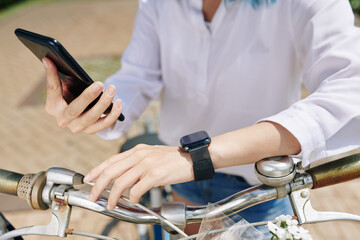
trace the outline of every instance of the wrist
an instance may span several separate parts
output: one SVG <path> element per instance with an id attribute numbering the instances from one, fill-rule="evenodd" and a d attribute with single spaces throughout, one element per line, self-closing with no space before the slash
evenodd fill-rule
<path id="1" fill-rule="evenodd" d="M 221 168 L 226 167 L 222 164 L 224 159 L 223 155 L 224 151 L 225 150 L 222 150 L 223 147 L 220 140 L 222 136 L 218 136 L 213 138 L 212 137 L 212 141 L 208 148 L 210 156 L 211 156 L 212 162 L 215 170 Z"/>
<path id="2" fill-rule="evenodd" d="M 184 136 L 180 139 L 180 143 L 183 151 L 189 152 L 190 154 L 193 165 L 193 169 L 194 177 L 195 181 L 200 181 L 212 179 L 214 175 L 214 169 L 210 154 L 208 148 L 211 142 L 211 139 L 208 134 L 204 131 L 200 131 Z"/>

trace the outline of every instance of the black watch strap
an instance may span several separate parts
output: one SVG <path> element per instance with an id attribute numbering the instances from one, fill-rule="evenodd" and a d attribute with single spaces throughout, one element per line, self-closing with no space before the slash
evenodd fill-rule
<path id="1" fill-rule="evenodd" d="M 204 146 L 189 150 L 193 163 L 193 168 L 195 179 L 195 181 L 200 181 L 212 179 L 215 173 L 214 170 L 211 158 L 208 150 L 208 146 L 204 144 Z"/>

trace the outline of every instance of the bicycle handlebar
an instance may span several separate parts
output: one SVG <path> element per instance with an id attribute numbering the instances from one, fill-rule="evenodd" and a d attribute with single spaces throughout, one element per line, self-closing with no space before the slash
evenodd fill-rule
<path id="1" fill-rule="evenodd" d="M 351 156 L 345 157 L 332 162 L 326 163 L 310 169 L 306 171 L 310 174 L 313 180 L 313 189 L 324 187 L 351 180 L 353 180 L 360 177 L 360 154 L 356 154 Z"/>
<path id="2" fill-rule="evenodd" d="M 277 192 L 275 188 L 264 185 L 260 185 L 245 190 L 235 194 L 214 204 L 214 208 L 209 211 L 206 210 L 206 206 L 186 206 L 185 209 L 186 223 L 199 222 L 204 218 L 216 218 L 221 217 L 224 215 L 231 215 L 257 204 L 277 198 Z M 157 218 L 148 214 L 140 209 L 121 204 L 118 204 L 116 210 L 109 211 L 106 207 L 106 199 L 101 198 L 96 202 L 89 202 L 88 197 L 89 193 L 77 190 L 70 190 L 67 195 L 67 200 L 70 205 L 80 207 L 128 222 L 144 224 L 159 224 L 160 220 Z M 163 214 L 162 215 L 166 214 L 166 208 L 162 207 L 161 209 L 151 209 L 155 212 Z"/>
<path id="3" fill-rule="evenodd" d="M 24 175 L 22 174 L 17 173 L 5 170 L 0 169 L 0 192 L 7 194 L 13 195 L 17 196 L 17 191 L 20 180 Z"/>
<path id="4" fill-rule="evenodd" d="M 279 197 L 277 188 L 264 185 L 259 185 L 240 192 L 214 204 L 216 206 L 209 211 L 204 206 L 196 207 L 189 206 L 178 209 L 185 212 L 185 219 L 181 220 L 185 223 L 198 222 L 205 218 L 214 218 L 225 215 L 230 215 L 262 202 L 268 201 Z M 343 158 L 317 167 L 306 171 L 302 176 L 297 176 L 292 183 L 286 185 L 281 191 L 286 191 L 288 194 L 294 191 L 305 188 L 318 188 L 354 179 L 360 177 L 360 153 L 352 156 Z M 41 172 L 36 175 L 32 174 L 24 175 L 0 169 L 0 192 L 13 195 L 17 195 L 21 198 L 27 200 L 30 206 L 36 209 L 45 209 L 49 207 L 44 202 L 48 203 L 42 195 L 46 180 L 45 173 Z M 75 189 L 71 188 L 65 191 L 64 198 L 69 205 L 76 206 L 83 208 L 116 218 L 124 221 L 136 223 L 145 223 L 158 224 L 160 220 L 138 208 L 130 206 L 126 204 L 119 204 L 115 210 L 111 211 L 107 210 L 106 205 L 106 199 L 101 198 L 95 203 L 88 200 L 88 193 Z M 171 215 L 177 215 L 173 213 L 174 206 L 168 208 L 156 209 L 152 210 L 160 214 L 172 221 L 176 222 L 177 220 L 171 219 Z M 67 181 L 64 183 L 59 183 L 51 187 L 55 190 L 59 184 L 68 184 L 73 185 L 72 181 Z M 45 186 L 48 197 L 54 192 Z M 306 178 L 306 181 L 300 182 L 301 178 Z"/>
<path id="5" fill-rule="evenodd" d="M 223 216 L 223 214 L 230 215 L 252 206 L 268 200 L 275 199 L 277 196 L 276 188 L 260 185 L 235 194 L 215 204 L 215 207 L 211 211 L 207 212 L 204 206 L 192 207 L 194 206 L 180 206 L 179 211 L 185 211 L 185 219 L 183 219 L 183 224 L 193 222 L 200 222 L 204 217 L 209 218 L 214 218 Z M 101 198 L 96 202 L 92 202 L 88 200 L 89 193 L 75 189 L 69 189 L 66 193 L 65 198 L 69 205 L 76 206 L 103 214 L 115 218 L 125 221 L 134 223 L 153 224 L 158 224 L 162 222 L 159 219 L 138 208 L 130 206 L 126 204 L 118 204 L 115 210 L 109 211 L 106 206 L 107 204 L 107 199 Z M 23 175 L 4 170 L 0 170 L 0 192 L 15 195 L 17 195 L 17 187 L 25 188 L 34 186 L 29 183 L 37 180 L 34 174 Z M 159 209 L 152 209 L 152 211 L 166 215 L 168 219 L 177 222 L 177 219 L 171 219 L 174 215 L 174 211 L 177 211 L 174 205 L 166 205 Z M 22 181 L 26 177 L 31 176 L 34 178 L 27 181 Z M 28 202 L 30 206 L 34 207 L 33 201 Z M 11 186 L 11 191 L 7 190 L 9 185 Z M 41 192 L 38 191 L 38 195 L 41 196 Z M 31 191 L 29 188 L 26 192 Z M 26 198 L 22 197 L 22 199 L 27 200 Z"/>
<path id="6" fill-rule="evenodd" d="M 88 201 L 89 193 L 74 189 L 69 191 L 68 192 L 66 197 L 67 201 L 70 205 L 79 207 L 96 212 L 127 222 L 143 224 L 159 224 L 160 220 L 155 217 L 143 212 L 142 210 L 132 207 L 126 205 L 118 204 L 116 208 L 111 211 L 107 209 L 107 202 L 105 198 L 100 198 L 95 202 Z M 153 211 L 159 212 L 159 208 Z"/>
<path id="7" fill-rule="evenodd" d="M 207 209 L 203 206 L 197 207 L 191 206 L 187 207 L 186 212 L 186 223 L 196 222 L 200 222 L 203 218 L 215 219 L 219 217 L 232 215 L 248 208 L 255 205 L 268 201 L 272 200 L 277 198 L 277 192 L 276 188 L 264 185 L 259 185 L 244 190 L 226 198 L 214 204 L 214 208 Z"/>
<path id="8" fill-rule="evenodd" d="M 43 200 L 41 195 L 46 181 L 45 172 L 40 172 L 36 174 L 25 174 L 25 175 L 6 170 L 0 169 L 0 193 L 3 193 L 17 196 L 21 199 L 27 201 L 28 205 L 34 209 L 43 210 L 50 208 Z"/>

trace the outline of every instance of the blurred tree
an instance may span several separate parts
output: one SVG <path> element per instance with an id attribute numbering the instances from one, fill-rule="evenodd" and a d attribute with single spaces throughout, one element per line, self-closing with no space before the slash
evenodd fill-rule
<path id="1" fill-rule="evenodd" d="M 360 0 L 349 0 L 354 12 L 359 13 L 360 13 Z"/>
<path id="2" fill-rule="evenodd" d="M 17 3 L 27 1 L 25 0 L 0 0 L 0 10 L 2 10 L 7 7 L 13 5 Z"/>

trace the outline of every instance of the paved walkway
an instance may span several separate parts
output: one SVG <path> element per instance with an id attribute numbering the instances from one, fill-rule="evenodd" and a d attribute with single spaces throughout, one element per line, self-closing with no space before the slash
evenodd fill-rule
<path id="1" fill-rule="evenodd" d="M 117 152 L 124 139 L 109 141 L 102 140 L 96 136 L 82 135 L 75 135 L 57 126 L 54 119 L 44 112 L 43 100 L 33 102 L 32 93 L 40 96 L 45 82 L 44 71 L 41 64 L 34 57 L 16 38 L 13 32 L 18 27 L 37 32 L 57 38 L 77 60 L 98 59 L 121 56 L 130 38 L 133 22 L 138 2 L 134 0 L 98 0 L 82 1 L 62 1 L 46 4 L 35 4 L 8 17 L 0 22 L 0 134 L 0 168 L 6 169 L 23 173 L 36 172 L 55 166 L 73 169 L 85 174 L 89 169 Z M 360 193 L 359 188 L 360 180 L 341 185 L 313 191 L 313 206 L 319 209 L 338 210 L 360 214 Z M 336 224 L 332 223 L 307 227 L 313 233 L 314 239 L 356 239 L 360 237 L 359 225 L 348 223 Z M 99 233 L 109 219 L 107 217 L 99 216 L 77 209 L 74 213 L 74 218 L 70 226 L 78 230 Z M 31 211 L 8 211 L 4 214 L 18 227 L 38 223 L 45 224 L 48 220 L 48 212 Z M 124 223 L 111 235 L 123 239 L 134 239 L 133 232 L 133 225 Z M 141 131 L 141 123 L 136 123 L 129 134 L 134 135 Z M 4 198 L 0 196 L 0 208 L 11 209 L 11 204 L 6 205 Z M 148 115 L 159 107 L 155 102 L 147 111 Z M 25 237 L 25 239 L 39 239 L 39 237 Z M 83 222 L 84 218 L 91 221 Z"/>

